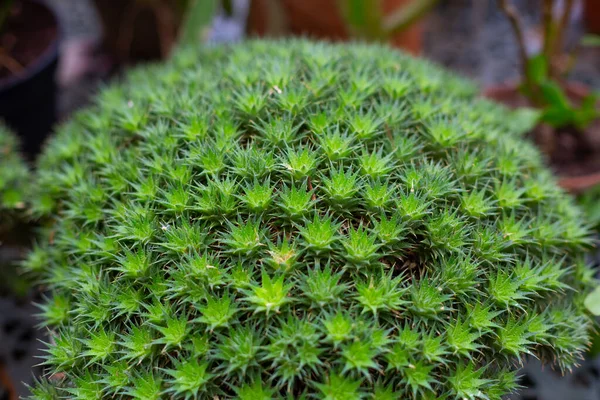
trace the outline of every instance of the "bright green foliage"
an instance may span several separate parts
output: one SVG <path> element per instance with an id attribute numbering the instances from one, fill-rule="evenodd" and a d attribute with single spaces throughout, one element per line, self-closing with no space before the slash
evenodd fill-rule
<path id="1" fill-rule="evenodd" d="M 86 398 L 97 387 L 101 398 L 146 399 L 228 399 L 316 398 L 331 399 L 497 399 L 515 388 L 514 363 L 529 353 L 567 368 L 575 363 L 587 344 L 590 321 L 582 302 L 594 281 L 580 254 L 591 241 L 578 210 L 546 173 L 536 149 L 521 138 L 510 111 L 476 98 L 473 86 L 437 68 L 382 47 L 317 44 L 299 41 L 255 42 L 179 53 L 169 64 L 133 70 L 125 84 L 103 89 L 95 106 L 62 127 L 40 160 L 36 186 L 54 202 L 34 205 L 37 212 L 48 215 L 52 224 L 26 264 L 40 273 L 54 295 L 41 310 L 53 336 L 45 361 L 49 372 L 66 374 L 56 389 L 42 383 L 34 394 L 41 400 L 57 390 L 65 398 Z"/>

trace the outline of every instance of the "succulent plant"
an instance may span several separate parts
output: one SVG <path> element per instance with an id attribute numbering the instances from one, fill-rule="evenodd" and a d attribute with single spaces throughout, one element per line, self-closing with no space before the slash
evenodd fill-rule
<path id="1" fill-rule="evenodd" d="M 133 70 L 124 83 L 113 84 L 100 93 L 96 105 L 62 126 L 39 160 L 34 211 L 53 221 L 24 265 L 40 275 L 53 294 L 40 312 L 51 333 L 44 363 L 51 378 L 34 387 L 33 398 L 222 399 L 321 398 L 325 399 L 400 398 L 497 399 L 517 386 L 515 365 L 529 354 L 569 369 L 587 345 L 591 320 L 582 303 L 594 280 L 581 255 L 591 239 L 572 200 L 558 188 L 535 147 L 521 138 L 518 114 L 476 97 L 476 86 L 427 63 L 380 46 L 323 44 L 295 40 L 273 42 L 265 41 L 182 51 L 167 64 Z"/>

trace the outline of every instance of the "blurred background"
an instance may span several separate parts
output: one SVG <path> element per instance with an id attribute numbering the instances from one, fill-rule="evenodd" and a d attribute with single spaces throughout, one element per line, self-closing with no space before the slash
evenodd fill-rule
<path id="1" fill-rule="evenodd" d="M 581 204 L 589 211 L 590 225 L 600 222 L 599 192 L 600 172 L 600 136 L 597 95 L 600 83 L 600 0 L 191 0 L 0 0 L 0 117 L 21 137 L 23 153 L 32 161 L 54 125 L 89 103 L 97 89 L 112 79 L 119 79 L 127 69 L 137 64 L 165 60 L 179 45 L 210 46 L 217 43 L 241 41 L 248 37 L 273 37 L 304 36 L 333 41 L 357 40 L 380 43 L 433 61 L 479 82 L 483 94 L 512 106 L 521 105 L 535 106 L 545 113 L 571 121 L 589 137 L 585 144 L 590 152 L 561 132 L 558 122 L 547 121 L 554 136 L 551 149 L 546 149 L 547 140 L 537 141 L 560 176 L 568 175 L 560 184 L 580 196 Z M 35 307 L 31 304 L 41 295 L 11 269 L 1 267 L 20 257 L 28 239 L 10 238 L 0 244 L 0 400 L 11 400 L 27 394 L 27 386 L 40 371 L 37 349 L 45 334 L 35 329 Z M 525 390 L 514 399 L 600 399 L 600 362 L 592 349 L 580 368 L 563 377 L 549 368 L 544 370 L 533 360 L 522 371 Z M 542 84 L 556 87 L 555 98 L 537 101 L 533 94 L 522 91 L 523 86 Z M 556 157 L 556 153 L 567 153 L 588 161 L 575 164 Z"/>

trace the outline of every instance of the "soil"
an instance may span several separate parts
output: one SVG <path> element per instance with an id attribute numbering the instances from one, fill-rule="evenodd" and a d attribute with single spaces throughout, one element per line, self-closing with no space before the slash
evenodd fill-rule
<path id="1" fill-rule="evenodd" d="M 567 127 L 554 130 L 555 144 L 554 149 L 549 154 L 550 163 L 559 176 L 570 177 L 583 176 L 600 172 L 600 121 L 596 121 L 583 131 L 574 127 Z M 537 129 L 547 129 L 549 128 L 539 127 Z"/>
<path id="2" fill-rule="evenodd" d="M 585 177 L 600 173 L 600 120 L 596 120 L 584 130 L 571 126 L 556 129 L 544 124 L 540 125 L 530 132 L 529 136 L 541 149 L 546 155 L 552 169 L 560 178 Z M 527 99 L 521 95 L 514 85 L 489 89 L 485 95 L 506 105 L 514 108 L 518 107 L 529 106 Z M 587 95 L 587 90 L 576 85 L 566 87 L 568 96 L 575 102 L 579 101 Z M 600 183 L 600 179 L 593 179 L 596 183 Z M 571 188 L 577 190 L 579 188 Z"/>
<path id="3" fill-rule="evenodd" d="M 13 11 L 0 35 L 0 82 L 5 79 L 25 73 L 28 67 L 35 64 L 57 38 L 58 34 L 57 22 L 53 14 L 44 6 L 33 1 L 16 1 Z"/>

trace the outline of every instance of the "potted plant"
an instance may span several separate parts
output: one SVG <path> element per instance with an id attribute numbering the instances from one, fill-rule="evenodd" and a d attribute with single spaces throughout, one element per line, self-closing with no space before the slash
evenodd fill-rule
<path id="1" fill-rule="evenodd" d="M 34 0 L 3 0 L 0 6 L 0 117 L 20 136 L 24 152 L 32 158 L 39 150 L 41 144 L 56 120 L 56 89 L 55 76 L 58 59 L 59 26 L 57 19 L 51 10 L 41 2 Z"/>
<path id="2" fill-rule="evenodd" d="M 385 41 L 396 47 L 401 48 L 413 54 L 420 54 L 422 45 L 421 40 L 423 26 L 420 22 L 421 18 L 436 4 L 438 0 L 366 0 L 362 1 L 348 0 L 251 0 L 248 21 L 249 33 L 261 36 L 286 35 L 304 35 L 315 38 L 333 40 L 347 40 L 351 38 L 370 41 Z"/>
<path id="3" fill-rule="evenodd" d="M 540 51 L 534 54 L 529 54 L 526 48 L 523 25 L 517 11 L 509 0 L 498 0 L 499 7 L 506 14 L 516 38 L 522 67 L 522 77 L 519 83 L 486 89 L 486 95 L 511 106 L 528 106 L 539 110 L 539 124 L 531 131 L 531 136 L 548 157 L 550 164 L 561 179 L 561 185 L 568 190 L 581 191 L 600 182 L 600 131 L 598 94 L 579 84 L 569 81 L 567 75 L 574 63 L 578 46 L 568 51 L 565 49 L 567 28 L 575 1 L 566 1 L 562 13 L 557 13 L 557 0 L 544 0 L 542 14 L 543 45 Z M 590 43 L 595 40 L 587 39 L 582 44 Z"/>
<path id="4" fill-rule="evenodd" d="M 50 336 L 44 355 L 48 375 L 32 390 L 33 398 L 224 399 L 499 399 L 517 387 L 516 364 L 529 354 L 566 369 L 575 364 L 587 346 L 591 319 L 582 302 L 595 283 L 581 253 L 590 245 L 590 235 L 573 201 L 560 190 L 540 159 L 539 150 L 520 136 L 513 111 L 477 98 L 476 86 L 430 64 L 384 46 L 322 43 L 292 39 L 184 49 L 164 65 L 138 69 L 100 93 L 95 105 L 58 129 L 38 162 L 34 193 L 33 212 L 46 221 L 35 248 L 23 265 L 39 277 L 51 294 L 40 311 Z"/>

